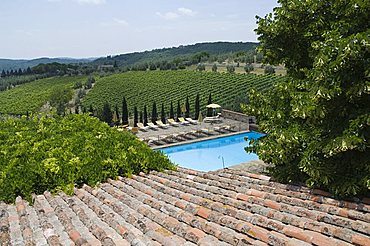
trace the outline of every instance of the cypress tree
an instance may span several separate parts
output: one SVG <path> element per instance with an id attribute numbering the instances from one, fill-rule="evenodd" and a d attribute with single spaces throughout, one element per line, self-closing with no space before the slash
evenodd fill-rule
<path id="1" fill-rule="evenodd" d="M 138 111 L 136 105 L 134 108 L 134 127 L 137 127 L 138 119 Z"/>
<path id="2" fill-rule="evenodd" d="M 117 126 L 120 122 L 119 113 L 119 109 L 116 103 L 115 108 L 115 117 L 116 121 L 114 122 Z"/>
<path id="3" fill-rule="evenodd" d="M 169 117 L 170 119 L 174 119 L 174 113 L 173 104 L 171 100 L 170 108 L 170 112 Z"/>
<path id="4" fill-rule="evenodd" d="M 79 114 L 79 106 L 77 105 L 75 105 L 75 114 Z"/>
<path id="5" fill-rule="evenodd" d="M 147 126 L 148 121 L 147 108 L 145 104 L 144 108 L 143 121 L 144 126 Z"/>
<path id="6" fill-rule="evenodd" d="M 122 124 L 124 125 L 128 125 L 129 121 L 128 123 L 128 111 L 127 102 L 125 97 L 123 97 L 122 108 Z"/>
<path id="7" fill-rule="evenodd" d="M 112 121 L 113 114 L 112 113 L 111 108 L 108 102 L 105 102 L 104 107 L 103 105 L 102 118 L 101 120 L 105 122 L 109 125 L 111 125 Z"/>
<path id="8" fill-rule="evenodd" d="M 207 108 L 207 117 L 211 117 L 213 112 L 212 108 Z M 208 104 L 206 105 L 212 104 L 212 96 L 210 92 L 208 100 Z"/>
<path id="9" fill-rule="evenodd" d="M 178 118 L 182 116 L 180 102 L 180 100 L 178 100 L 177 109 L 177 121 L 178 119 Z"/>
<path id="10" fill-rule="evenodd" d="M 197 94 L 195 101 L 195 112 L 194 119 L 197 119 L 199 117 L 200 109 L 200 101 L 199 94 Z"/>
<path id="11" fill-rule="evenodd" d="M 156 104 L 157 103 L 153 102 L 152 111 L 152 115 L 151 119 L 152 123 L 153 123 L 155 124 L 158 119 L 157 119 L 158 117 Z"/>
<path id="12" fill-rule="evenodd" d="M 185 108 L 185 117 L 188 118 L 190 117 L 190 109 L 189 98 L 187 95 L 186 99 Z"/>
<path id="13" fill-rule="evenodd" d="M 139 122 L 142 123 L 143 123 L 143 113 L 144 112 L 140 111 L 140 115 Z"/>
<path id="14" fill-rule="evenodd" d="M 164 124 L 166 121 L 165 112 L 164 108 L 164 104 L 162 102 L 161 111 L 161 120 Z"/>
<path id="15" fill-rule="evenodd" d="M 2 70 L 1 77 L 3 77 L 1 78 L 6 77 L 6 73 L 5 70 Z"/>

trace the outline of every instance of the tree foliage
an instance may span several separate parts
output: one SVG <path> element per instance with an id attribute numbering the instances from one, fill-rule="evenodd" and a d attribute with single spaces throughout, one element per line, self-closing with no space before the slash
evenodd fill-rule
<path id="1" fill-rule="evenodd" d="M 206 116 L 209 117 L 213 116 L 213 112 L 212 108 L 207 108 L 207 112 Z M 209 93 L 208 102 L 207 100 L 207 105 L 212 104 L 212 95 L 213 94 Z"/>
<path id="2" fill-rule="evenodd" d="M 290 78 L 287 82 L 281 83 L 265 96 L 255 93 L 250 94 L 250 105 L 244 106 L 247 114 L 256 115 L 259 120 L 260 130 L 269 133 L 268 137 L 252 144 L 248 151 L 256 151 L 261 159 L 274 165 L 269 171 L 278 181 L 289 182 L 304 181 L 309 187 L 318 187 L 326 189 L 338 196 L 348 196 L 366 194 L 370 189 L 370 80 L 370 2 L 358 0 L 346 1 L 294 1 L 279 0 L 281 6 L 274 9 L 274 13 L 258 19 L 257 33 L 267 62 L 271 64 L 285 63 Z"/>
<path id="3" fill-rule="evenodd" d="M 106 103 L 104 104 L 101 116 L 101 120 L 105 122 L 109 125 L 111 125 L 113 118 L 113 112 L 112 112 L 110 104 L 108 102 L 104 102 Z"/>
<path id="4" fill-rule="evenodd" d="M 189 98 L 187 95 L 185 105 L 185 117 L 188 118 L 190 117 L 190 107 Z"/>
<path id="5" fill-rule="evenodd" d="M 21 119 L 11 119 L 0 121 L 0 201 L 13 202 L 18 195 L 31 201 L 32 193 L 41 194 L 47 190 L 54 192 L 63 191 L 71 194 L 75 185 L 87 184 L 93 186 L 110 178 L 114 179 L 118 176 L 127 176 L 144 171 L 170 169 L 174 168 L 170 161 L 158 151 L 153 151 L 131 134 L 124 132 L 119 132 L 87 114 L 71 114 L 63 118 L 59 117 L 34 116 L 29 119 L 25 117 Z"/>
<path id="6" fill-rule="evenodd" d="M 153 102 L 152 108 L 151 121 L 154 125 L 158 119 L 158 114 L 157 107 L 155 102 Z"/>
<path id="7" fill-rule="evenodd" d="M 252 64 L 251 63 L 247 63 L 244 67 L 244 69 L 246 73 L 249 73 L 254 70 L 254 68 Z"/>
<path id="8" fill-rule="evenodd" d="M 128 120 L 128 115 L 129 115 L 127 102 L 125 97 L 123 97 L 122 104 L 122 124 L 124 125 L 128 125 L 129 121 Z"/>
<path id="9" fill-rule="evenodd" d="M 267 74 L 271 74 L 269 75 L 274 74 L 275 74 L 275 68 L 273 66 L 269 65 L 268 65 L 264 67 L 264 73 Z"/>
<path id="10" fill-rule="evenodd" d="M 194 107 L 195 111 L 193 112 L 195 112 L 194 119 L 198 119 L 200 111 L 200 98 L 199 93 L 198 93 L 195 100 L 195 105 Z"/>

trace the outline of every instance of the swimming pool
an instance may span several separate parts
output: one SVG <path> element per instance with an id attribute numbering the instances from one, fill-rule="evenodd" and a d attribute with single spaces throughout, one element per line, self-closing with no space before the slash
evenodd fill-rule
<path id="1" fill-rule="evenodd" d="M 248 145 L 248 141 L 244 141 L 246 136 L 249 139 L 257 139 L 265 134 L 254 132 L 244 133 L 220 138 L 181 145 L 159 149 L 161 151 L 168 156 L 171 161 L 182 167 L 188 168 L 201 171 L 209 171 L 223 168 L 258 159 L 257 155 L 253 153 L 246 153 L 244 149 Z"/>

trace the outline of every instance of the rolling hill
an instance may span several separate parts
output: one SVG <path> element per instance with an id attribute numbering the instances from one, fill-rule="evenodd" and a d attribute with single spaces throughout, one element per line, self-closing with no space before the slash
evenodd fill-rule
<path id="1" fill-rule="evenodd" d="M 3 70 L 17 70 L 20 68 L 23 70 L 29 68 L 27 67 L 32 67 L 36 66 L 40 64 L 47 64 L 56 62 L 62 64 L 71 64 L 86 63 L 91 61 L 94 60 L 90 58 L 86 59 L 63 58 L 48 58 L 44 57 L 46 58 L 39 58 L 30 60 L 22 59 L 18 60 L 14 59 L 0 59 L 0 72 Z"/>
<path id="2" fill-rule="evenodd" d="M 92 64 L 99 65 L 105 65 L 109 64 L 112 65 L 116 62 L 118 66 L 128 66 L 133 64 L 146 62 L 171 61 L 177 58 L 186 58 L 190 59 L 198 53 L 205 52 L 211 55 L 219 55 L 231 53 L 244 52 L 254 52 L 259 43 L 247 42 L 215 42 L 213 43 L 199 43 L 195 44 L 176 47 L 159 49 L 155 49 L 150 51 L 138 52 L 124 54 L 113 56 L 108 56 L 103 58 L 99 58 L 92 62 Z"/>

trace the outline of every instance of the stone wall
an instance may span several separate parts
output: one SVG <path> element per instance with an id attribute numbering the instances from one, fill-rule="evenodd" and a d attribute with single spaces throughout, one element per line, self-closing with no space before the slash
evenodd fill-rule
<path id="1" fill-rule="evenodd" d="M 237 112 L 224 109 L 222 109 L 221 112 L 222 117 L 235 120 L 242 122 L 243 122 L 251 124 L 256 124 L 256 118 L 253 116 L 248 116 L 242 113 Z"/>
<path id="2" fill-rule="evenodd" d="M 229 110 L 223 109 L 222 108 L 221 113 L 222 117 L 246 123 L 248 124 L 248 129 L 252 131 L 256 131 L 258 130 L 258 126 L 256 123 L 256 118 L 253 116 L 248 116 L 242 113 L 237 112 Z"/>

